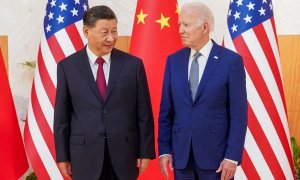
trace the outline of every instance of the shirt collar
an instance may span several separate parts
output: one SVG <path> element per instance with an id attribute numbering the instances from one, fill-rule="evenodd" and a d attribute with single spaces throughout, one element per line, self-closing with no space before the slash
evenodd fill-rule
<path id="1" fill-rule="evenodd" d="M 198 51 L 202 54 L 200 55 L 202 55 L 207 58 L 208 58 L 211 50 L 213 46 L 212 40 L 210 39 L 203 47 L 203 48 Z M 194 55 L 197 51 L 193 49 L 191 49 L 191 51 L 190 55 L 193 56 L 194 56 Z"/>
<path id="2" fill-rule="evenodd" d="M 88 58 L 91 65 L 95 65 L 96 61 L 98 57 L 98 56 L 93 53 L 90 49 L 88 45 L 87 44 L 87 48 L 86 49 Z M 110 60 L 111 54 L 111 52 L 101 57 L 104 59 L 105 63 L 110 64 L 111 58 Z"/>

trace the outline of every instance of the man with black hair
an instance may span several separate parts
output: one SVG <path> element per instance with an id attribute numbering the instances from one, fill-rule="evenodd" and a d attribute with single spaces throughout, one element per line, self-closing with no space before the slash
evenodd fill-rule
<path id="1" fill-rule="evenodd" d="M 148 167 L 151 159 L 155 158 L 154 141 L 154 131 L 153 118 L 149 93 L 147 79 L 142 61 L 138 58 L 121 51 L 114 48 L 118 36 L 117 29 L 117 19 L 114 12 L 108 6 L 97 6 L 88 10 L 83 17 L 83 32 L 89 43 L 83 49 L 71 55 L 59 63 L 57 69 L 57 86 L 54 121 L 54 132 L 56 152 L 56 158 L 59 167 L 64 176 L 74 179 L 85 180 L 113 180 L 117 179 L 126 180 L 133 180 Z"/>

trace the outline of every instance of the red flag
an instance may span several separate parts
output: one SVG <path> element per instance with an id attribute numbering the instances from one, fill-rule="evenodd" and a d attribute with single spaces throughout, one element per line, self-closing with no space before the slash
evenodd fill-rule
<path id="1" fill-rule="evenodd" d="M 228 28 L 225 35 L 224 42 L 225 46 L 242 55 L 244 60 L 246 76 L 248 107 L 248 130 L 246 136 L 243 159 L 241 167 L 237 171 L 235 179 L 294 179 L 294 172 L 289 137 L 289 133 L 284 94 L 283 90 L 281 69 L 273 12 L 272 0 L 255 1 L 245 0 L 243 2 L 239 0 L 237 1 L 230 1 L 228 16 Z"/>
<path id="2" fill-rule="evenodd" d="M 178 20 L 178 6 L 176 0 L 139 0 L 137 4 L 130 49 L 130 53 L 138 57 L 142 58 L 145 66 L 149 85 L 151 98 L 155 124 L 155 139 L 157 139 L 157 121 L 158 117 L 163 75 L 167 56 L 182 47 L 181 39 L 179 35 Z M 158 167 L 158 161 L 156 160 L 151 162 L 150 166 L 144 174 L 139 179 L 163 179 Z"/>
<path id="3" fill-rule="evenodd" d="M 0 94 L 0 179 L 8 180 L 11 179 L 18 179 L 27 171 L 28 167 L 28 163 L 25 151 L 19 126 L 14 104 L 6 72 L 4 61 L 2 54 L 1 47 L 0 49 L 0 83 L 1 87 Z"/>
<path id="4" fill-rule="evenodd" d="M 61 60 L 75 52 L 83 48 L 85 43 L 83 42 L 84 36 L 82 32 L 83 23 L 82 18 L 84 13 L 88 8 L 88 0 L 48 0 L 46 8 L 46 15 L 44 18 L 44 26 L 38 53 L 38 57 L 33 85 L 32 86 L 31 97 L 28 110 L 28 114 L 24 132 L 24 138 L 26 150 L 29 159 L 38 179 L 46 180 L 51 179 L 56 180 L 60 180 L 64 179 L 60 172 L 55 160 L 55 152 L 53 130 L 53 122 L 56 87 L 56 77 L 57 63 Z"/>

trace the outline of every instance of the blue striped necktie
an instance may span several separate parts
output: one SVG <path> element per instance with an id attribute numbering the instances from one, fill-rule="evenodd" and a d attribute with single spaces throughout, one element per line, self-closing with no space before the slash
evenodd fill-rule
<path id="1" fill-rule="evenodd" d="M 190 91 L 192 96 L 192 99 L 194 102 L 195 98 L 197 91 L 199 83 L 199 70 L 198 59 L 201 54 L 201 53 L 197 51 L 193 56 L 192 64 L 191 64 L 189 80 Z"/>

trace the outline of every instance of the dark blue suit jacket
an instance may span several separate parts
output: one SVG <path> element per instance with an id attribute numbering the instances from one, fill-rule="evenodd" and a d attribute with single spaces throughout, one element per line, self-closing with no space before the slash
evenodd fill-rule
<path id="1" fill-rule="evenodd" d="M 161 101 L 159 117 L 159 135 L 158 139 L 159 147 L 159 154 L 172 154 L 175 168 L 180 169 L 185 168 L 189 157 L 190 147 L 192 147 L 196 163 L 200 168 L 207 169 L 217 169 L 224 158 L 226 158 L 240 162 L 241 161 L 247 124 L 247 104 L 245 74 L 242 57 L 235 53 L 218 45 L 213 41 L 213 46 L 208 59 L 194 102 L 192 100 L 188 82 L 188 64 L 190 52 L 190 48 L 184 48 L 169 56 L 166 63 Z"/>
<path id="2" fill-rule="evenodd" d="M 87 180 L 94 180 L 99 179 L 101 171 L 103 167 L 105 138 L 107 138 L 109 152 L 113 168 L 120 179 L 129 180 L 136 179 L 138 172 L 136 165 L 136 158 L 155 158 L 154 139 L 154 127 L 150 99 L 145 71 L 142 61 L 138 58 L 116 49 L 112 49 L 110 72 L 108 84 L 107 96 L 105 101 L 102 100 L 94 78 L 92 72 L 88 59 L 86 47 L 63 60 L 58 64 L 57 71 L 57 87 L 54 120 L 54 133 L 56 153 L 56 161 L 61 162 L 70 161 L 72 166 L 72 179 Z"/>

